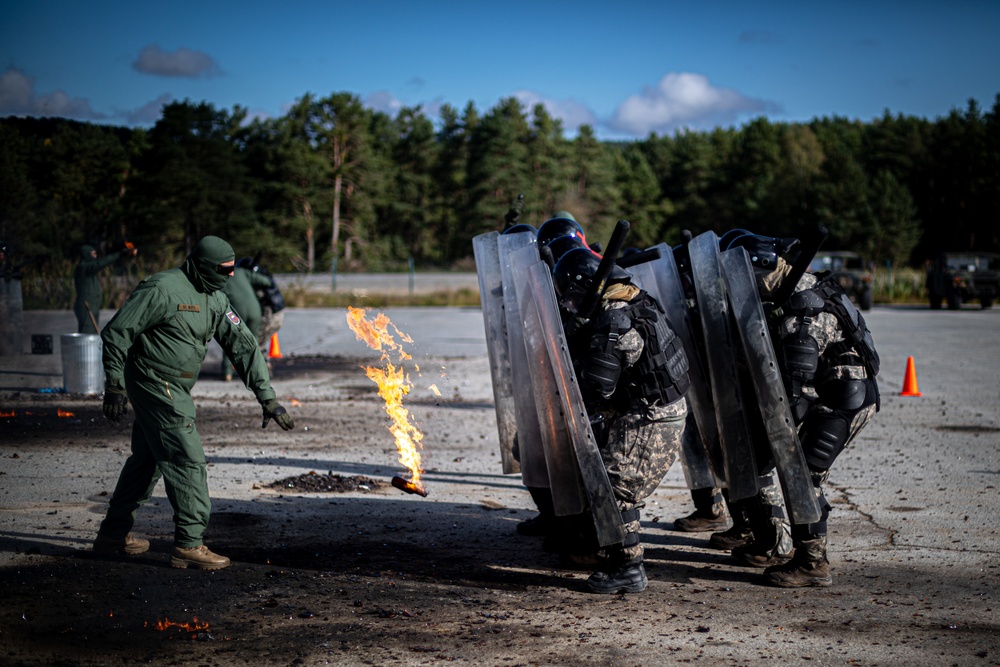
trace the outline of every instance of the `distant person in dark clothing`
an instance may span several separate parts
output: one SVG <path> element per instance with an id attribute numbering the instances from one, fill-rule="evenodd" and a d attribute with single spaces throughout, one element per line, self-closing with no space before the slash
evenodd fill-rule
<path id="1" fill-rule="evenodd" d="M 271 279 L 246 267 L 244 261 L 244 265 L 235 265 L 234 274 L 226 284 L 223 290 L 236 312 L 242 319 L 247 328 L 258 342 L 262 319 L 262 309 L 256 290 L 265 290 L 271 287 Z M 223 354 L 222 365 L 222 375 L 224 381 L 231 381 L 234 369 L 230 359 Z"/>
<path id="2" fill-rule="evenodd" d="M 100 271 L 116 262 L 123 256 L 134 257 L 137 252 L 135 248 L 128 248 L 122 251 L 111 253 L 98 260 L 96 248 L 85 244 L 81 249 L 81 258 L 74 270 L 74 283 L 76 294 L 74 309 L 78 324 L 78 333 L 91 334 L 99 334 L 99 315 L 103 300 L 103 293 L 99 278 Z"/>

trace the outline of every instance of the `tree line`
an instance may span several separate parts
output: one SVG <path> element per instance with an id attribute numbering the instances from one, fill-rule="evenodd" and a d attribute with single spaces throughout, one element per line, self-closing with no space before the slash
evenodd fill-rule
<path id="1" fill-rule="evenodd" d="M 365 108 L 357 96 L 342 92 L 323 97 L 305 94 L 281 118 L 251 119 L 241 106 L 228 110 L 189 100 L 167 104 L 151 129 L 115 127 L 55 118 L 0 118 L 0 235 L 19 255 L 75 260 L 83 243 L 110 250 L 127 240 L 139 246 L 147 260 L 174 266 L 205 233 L 223 236 L 244 256 L 263 251 L 271 271 L 329 271 L 335 261 L 339 270 L 393 270 L 413 259 L 421 267 L 470 268 L 472 236 L 502 227 L 505 211 L 520 193 L 527 203 L 521 221 L 537 226 L 558 209 L 570 210 L 584 225 L 590 239 L 605 241 L 617 219 L 632 222 L 631 245 L 678 244 L 683 230 L 723 232 L 736 226 L 771 235 L 804 235 L 821 223 L 831 231 L 825 248 L 858 250 L 878 266 L 917 266 L 941 250 L 1000 250 L 1000 94 L 986 113 L 975 100 L 934 121 L 889 112 L 869 122 L 827 116 L 804 123 L 775 123 L 761 117 L 737 128 L 691 131 L 627 142 L 600 141 L 588 125 L 570 139 L 540 103 L 529 110 L 512 97 L 481 114 L 471 102 L 462 110 L 445 105 L 436 124 L 417 107 L 403 108 L 394 116 Z"/>

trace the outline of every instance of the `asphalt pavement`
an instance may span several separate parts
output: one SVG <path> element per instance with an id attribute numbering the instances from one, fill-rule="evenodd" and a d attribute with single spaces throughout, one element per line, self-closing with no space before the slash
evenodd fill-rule
<path id="1" fill-rule="evenodd" d="M 996 591 L 1000 566 L 1000 354 L 1000 308 L 934 312 L 923 306 L 877 307 L 865 314 L 881 357 L 881 412 L 835 464 L 830 478 L 831 548 L 835 584 L 817 599 L 823 610 L 802 612 L 800 640 L 808 643 L 814 616 L 841 618 L 837 639 L 853 659 L 845 663 L 832 654 L 812 664 L 1000 664 L 1000 605 Z M 393 323 L 412 337 L 415 360 L 451 361 L 455 372 L 449 380 L 466 405 L 487 406 L 492 402 L 481 313 L 475 308 L 386 308 Z M 4 558 L 15 559 L 20 525 L 12 512 L 26 512 L 66 493 L 60 487 L 86 475 L 113 481 L 118 463 L 67 448 L 57 454 L 62 477 L 46 475 L 52 459 L 11 459 L 30 445 L 11 441 L 0 418 L 0 479 L 4 485 L 0 508 L 8 516 Z M 464 476 L 494 480 L 487 487 L 505 507 L 531 507 L 516 478 L 504 478 L 500 485 L 492 409 L 467 411 L 464 420 L 476 420 L 473 450 L 457 458 L 433 460 L 434 494 L 423 503 L 468 501 L 469 487 L 451 483 L 448 469 L 461 467 Z M 54 354 L 0 357 L 0 413 L 5 402 L 41 391 L 57 391 L 62 384 L 58 336 L 74 328 L 70 311 L 29 311 L 24 314 L 26 348 L 33 333 L 54 336 Z M 347 328 L 343 309 L 288 309 L 279 339 L 285 358 L 319 356 L 374 357 Z M 715 610 L 714 641 L 705 645 L 715 664 L 734 664 L 725 648 L 760 636 L 772 644 L 782 641 L 781 626 L 789 620 L 768 616 L 781 598 L 736 585 L 733 591 L 747 606 Z M 655 521 L 669 522 L 684 506 L 683 475 L 675 464 L 645 510 L 644 540 L 661 541 Z M 212 469 L 213 483 L 236 500 L 257 494 L 241 481 L 247 471 L 222 461 Z M 218 356 L 209 359 L 195 395 L 226 399 L 247 392 L 237 384 L 217 381 Z M 285 382 L 278 373 L 273 381 L 279 395 L 333 395 L 340 390 L 316 378 Z M 907 637 L 924 633 L 953 638 L 940 653 L 906 649 Z M 908 359 L 912 357 L 920 396 L 901 396 Z M 56 546 L 81 548 L 52 530 L 44 538 Z M 798 599 L 798 592 L 785 592 L 786 599 Z M 104 323 L 112 313 L 101 313 Z"/>

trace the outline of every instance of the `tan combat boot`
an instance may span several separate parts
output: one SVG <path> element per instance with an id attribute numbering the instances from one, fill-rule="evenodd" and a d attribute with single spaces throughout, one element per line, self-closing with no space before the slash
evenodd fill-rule
<path id="1" fill-rule="evenodd" d="M 203 545 L 191 548 L 174 547 L 170 565 L 175 568 L 191 568 L 205 570 L 218 570 L 228 567 L 231 563 L 229 558 L 215 554 Z"/>
<path id="2" fill-rule="evenodd" d="M 769 584 L 780 587 L 824 587 L 832 585 L 832 580 L 829 562 L 827 558 L 827 539 L 825 535 L 814 539 L 801 541 L 796 546 L 793 558 L 787 563 L 771 567 L 765 570 L 765 579 Z"/>
<path id="3" fill-rule="evenodd" d="M 148 551 L 150 544 L 148 540 L 136 537 L 129 533 L 123 538 L 114 538 L 98 533 L 93 545 L 93 549 L 96 553 L 107 554 L 116 554 L 137 555 Z"/>

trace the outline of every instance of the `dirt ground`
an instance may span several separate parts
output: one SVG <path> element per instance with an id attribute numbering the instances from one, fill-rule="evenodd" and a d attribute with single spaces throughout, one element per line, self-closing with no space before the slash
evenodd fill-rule
<path id="1" fill-rule="evenodd" d="M 213 572 L 171 569 L 172 515 L 161 486 L 140 513 L 135 532 L 153 543 L 146 555 L 114 558 L 96 556 L 89 548 L 128 449 L 128 424 L 111 425 L 102 418 L 100 398 L 31 392 L 6 392 L 0 411 L 0 665 L 422 665 L 454 662 L 479 665 L 884 665 L 1000 665 L 995 592 L 998 560 L 996 550 L 951 557 L 947 548 L 911 549 L 902 542 L 899 528 L 882 524 L 858 505 L 847 478 L 868 464 L 857 460 L 833 481 L 832 555 L 835 583 L 830 589 L 786 590 L 762 586 L 758 572 L 738 565 L 727 554 L 707 548 L 707 535 L 675 532 L 671 520 L 691 510 L 679 464 L 672 469 L 642 515 L 650 587 L 640 595 L 595 596 L 581 589 L 588 572 L 567 570 L 534 539 L 516 536 L 515 524 L 533 514 L 519 477 L 501 475 L 486 359 L 443 359 L 427 364 L 407 404 L 424 431 L 425 498 L 403 493 L 387 484 L 400 471 L 379 396 L 354 360 L 316 357 L 275 360 L 275 387 L 297 422 L 294 432 L 260 428 L 260 411 L 248 392 L 206 371 L 197 388 L 198 424 L 208 457 L 213 513 L 206 544 L 234 561 L 229 569 Z M 996 490 L 967 489 L 971 502 L 996 508 Z M 925 505 L 897 491 L 900 521 Z M 909 405 L 888 398 L 900 421 L 913 420 Z M 886 440 L 889 423 L 869 435 Z M 441 398 L 426 389 L 432 381 L 441 389 Z"/>

